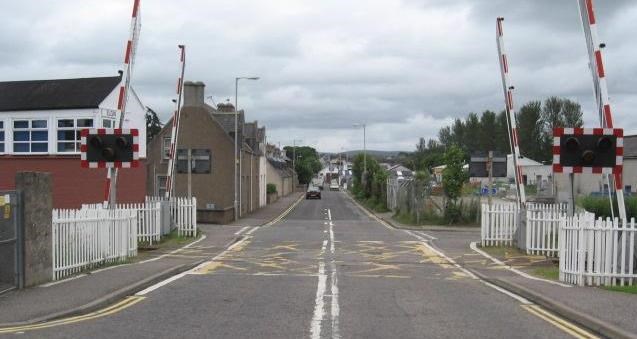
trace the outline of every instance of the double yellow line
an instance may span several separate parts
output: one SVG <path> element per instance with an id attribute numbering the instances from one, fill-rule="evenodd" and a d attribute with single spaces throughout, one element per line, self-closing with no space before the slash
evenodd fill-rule
<path id="1" fill-rule="evenodd" d="M 65 318 L 60 319 L 48 322 L 19 326 L 0 328 L 0 334 L 21 332 L 48 328 L 58 326 L 71 324 L 79 322 L 104 317 L 116 313 L 134 305 L 144 299 L 146 297 L 136 296 L 129 296 L 123 300 L 100 310 L 89 313 L 84 315 Z"/>
<path id="2" fill-rule="evenodd" d="M 599 337 L 577 326 L 572 323 L 561 318 L 545 310 L 538 305 L 532 304 L 530 305 L 521 305 L 522 309 L 523 308 L 532 314 L 550 323 L 565 332 L 576 338 L 599 338 Z"/>
<path id="3" fill-rule="evenodd" d="M 303 200 L 304 196 L 302 194 L 290 207 L 283 212 L 277 217 L 269 222 L 263 225 L 264 226 L 271 226 L 277 223 L 283 219 L 285 217 Z"/>

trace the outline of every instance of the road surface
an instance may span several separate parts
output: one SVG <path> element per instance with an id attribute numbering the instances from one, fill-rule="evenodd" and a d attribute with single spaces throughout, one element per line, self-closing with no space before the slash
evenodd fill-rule
<path id="1" fill-rule="evenodd" d="M 223 253 L 193 271 L 148 289 L 97 316 L 65 320 L 54 326 L 24 331 L 19 337 L 78 338 L 327 338 L 564 338 L 576 334 L 553 320 L 535 305 L 529 305 L 484 283 L 452 264 L 426 243 L 430 239 L 426 234 L 392 229 L 369 216 L 359 208 L 342 192 L 323 191 L 323 200 L 303 200 L 282 220 L 270 226 L 258 228 L 244 228 L 244 238 Z"/>

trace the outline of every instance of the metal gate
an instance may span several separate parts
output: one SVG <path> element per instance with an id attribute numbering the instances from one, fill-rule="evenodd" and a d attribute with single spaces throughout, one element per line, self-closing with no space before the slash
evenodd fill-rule
<path id="1" fill-rule="evenodd" d="M 19 209 L 21 206 L 18 192 L 12 191 L 0 191 L 0 293 L 11 289 L 23 287 L 23 268 L 22 229 L 19 227 L 21 214 Z"/>

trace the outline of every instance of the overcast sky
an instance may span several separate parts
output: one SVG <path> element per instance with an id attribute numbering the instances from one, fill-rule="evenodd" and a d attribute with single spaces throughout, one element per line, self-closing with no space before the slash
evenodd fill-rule
<path id="1" fill-rule="evenodd" d="M 571 98 L 582 104 L 587 126 L 599 125 L 593 109 L 592 84 L 576 0 L 179 0 L 141 0 L 142 31 L 132 83 L 146 105 L 158 111 L 163 122 L 170 116 L 178 67 L 177 44 L 187 45 L 186 80 L 205 82 L 207 94 L 216 103 L 234 99 L 234 77 L 239 76 L 260 76 L 262 80 L 240 83 L 239 107 L 246 109 L 248 120 L 256 120 L 267 127 L 268 140 L 285 145 L 298 138 L 322 151 L 362 149 L 362 131 L 351 127 L 355 123 L 367 123 L 367 149 L 412 151 L 419 137 L 436 137 L 439 128 L 470 112 L 499 111 L 504 107 L 495 39 L 496 16 L 505 16 L 505 39 L 517 104 L 554 95 Z M 132 0 L 23 0 L 3 1 L 0 15 L 0 81 L 116 75 L 121 63 L 125 41 L 128 37 Z M 600 37 L 606 44 L 605 63 L 616 124 L 630 134 L 637 133 L 637 42 L 637 2 L 627 0 L 595 1 Z"/>

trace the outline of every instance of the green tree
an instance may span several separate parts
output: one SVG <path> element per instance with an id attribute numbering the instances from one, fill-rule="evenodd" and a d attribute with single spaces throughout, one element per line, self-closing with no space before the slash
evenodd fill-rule
<path id="1" fill-rule="evenodd" d="M 145 116 L 146 123 L 147 143 L 151 141 L 162 129 L 162 124 L 156 112 L 147 106 Z"/>
<path id="2" fill-rule="evenodd" d="M 457 200 L 461 195 L 463 185 L 467 178 L 463 170 L 464 155 L 461 149 L 458 146 L 454 145 L 447 149 L 444 155 L 444 162 L 446 167 L 443 171 L 443 178 L 442 180 L 444 193 L 448 200 L 455 205 Z"/>
<path id="3" fill-rule="evenodd" d="M 493 134 L 496 141 L 496 151 L 500 152 L 503 154 L 507 154 L 511 152 L 510 142 L 509 137 L 509 130 L 508 117 L 505 110 L 503 110 L 497 115 L 496 120 L 496 128 Z"/>
<path id="4" fill-rule="evenodd" d="M 314 148 L 307 146 L 296 146 L 296 148 L 291 146 L 284 147 L 287 157 L 291 159 L 295 156 L 297 157 L 295 164 L 295 170 L 300 184 L 309 184 L 312 178 L 321 170 L 322 166 L 318 154 Z"/>
<path id="5" fill-rule="evenodd" d="M 517 117 L 518 124 L 519 146 L 522 154 L 534 160 L 542 162 L 550 160 L 551 156 L 550 154 L 545 154 L 544 149 L 542 146 L 546 144 L 546 135 L 542 120 L 542 106 L 540 101 L 531 101 L 520 108 Z"/>
<path id="6" fill-rule="evenodd" d="M 497 151 L 497 142 L 499 142 L 496 137 L 497 137 L 497 127 L 496 114 L 488 110 L 483 112 L 480 121 L 480 125 L 478 130 L 479 136 L 479 150 L 486 151 Z"/>

